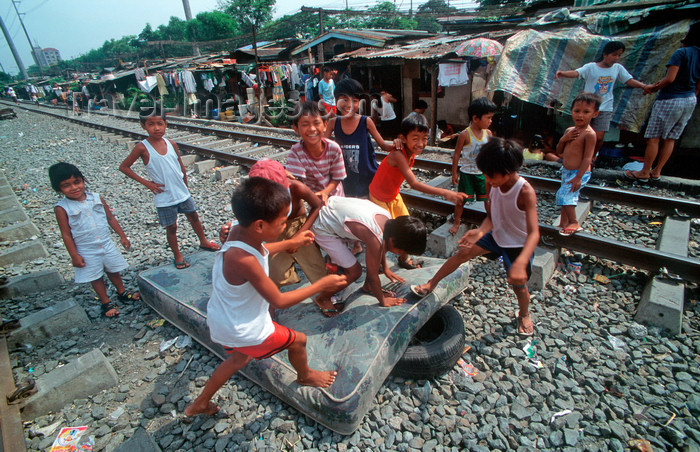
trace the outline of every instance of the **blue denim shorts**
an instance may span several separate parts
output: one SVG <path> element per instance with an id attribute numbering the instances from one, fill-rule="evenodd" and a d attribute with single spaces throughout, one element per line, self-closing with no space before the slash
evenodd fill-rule
<path id="1" fill-rule="evenodd" d="M 515 259 L 519 256 L 522 251 L 523 247 L 515 248 L 503 248 L 498 245 L 493 237 L 491 231 L 482 237 L 477 241 L 476 245 L 490 252 L 484 255 L 490 259 L 497 259 L 498 257 L 502 257 L 503 266 L 507 272 Z M 526 269 L 528 278 L 531 276 L 531 272 L 533 259 L 531 255 Z"/>
<path id="2" fill-rule="evenodd" d="M 572 193 L 570 181 L 578 174 L 578 170 L 569 170 L 562 168 L 562 183 L 560 188 L 556 193 L 556 206 L 576 206 L 578 202 L 580 191 L 590 179 L 591 173 L 587 171 L 582 178 L 580 189 Z"/>
<path id="3" fill-rule="evenodd" d="M 161 207 L 157 207 L 158 218 L 160 226 L 167 227 L 176 223 L 178 215 L 179 213 L 190 214 L 196 212 L 197 207 L 192 197 L 190 197 L 183 202 L 171 206 Z"/>

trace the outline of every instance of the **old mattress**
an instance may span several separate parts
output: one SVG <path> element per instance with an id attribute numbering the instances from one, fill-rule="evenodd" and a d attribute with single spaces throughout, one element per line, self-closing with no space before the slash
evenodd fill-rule
<path id="1" fill-rule="evenodd" d="M 308 336 L 307 349 L 311 367 L 321 370 L 337 370 L 338 375 L 332 387 L 323 389 L 300 386 L 296 382 L 296 374 L 284 352 L 265 360 L 252 361 L 240 373 L 316 421 L 341 434 L 350 434 L 358 427 L 380 387 L 404 352 L 411 338 L 432 315 L 467 286 L 469 270 L 467 263 L 439 284 L 433 293 L 419 300 L 409 292 L 408 285 L 427 281 L 442 263 L 441 259 L 421 258 L 425 260 L 424 268 L 415 270 L 391 269 L 406 280 L 406 284 L 393 284 L 390 288 L 409 301 L 398 307 L 381 308 L 376 299 L 360 290 L 360 283 L 355 283 L 346 290 L 346 306 L 342 314 L 332 318 L 325 318 L 310 298 L 287 310 L 276 312 L 274 321 L 304 333 Z M 203 251 L 187 257 L 191 267 L 178 271 L 170 264 L 150 269 L 139 274 L 138 281 L 143 300 L 159 314 L 223 359 L 226 355 L 220 345 L 211 342 L 206 322 L 206 310 L 211 288 L 211 270 L 215 254 Z M 390 282 L 382 275 L 382 284 Z"/>

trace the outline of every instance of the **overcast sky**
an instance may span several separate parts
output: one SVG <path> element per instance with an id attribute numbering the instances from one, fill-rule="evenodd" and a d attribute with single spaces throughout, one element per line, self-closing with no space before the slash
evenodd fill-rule
<path id="1" fill-rule="evenodd" d="M 185 20 L 182 0 L 22 0 L 17 2 L 30 38 L 42 48 L 51 47 L 58 49 L 63 59 L 71 59 L 100 46 L 106 39 L 117 39 L 127 35 L 137 35 L 148 22 L 155 28 L 168 22 L 172 15 Z M 298 11 L 303 5 L 336 9 L 342 9 L 347 5 L 353 9 L 364 9 L 375 4 L 377 0 L 277 0 L 273 17 L 278 17 Z M 0 1 L 0 12 L 26 68 L 33 64 L 30 48 L 10 0 Z M 15 74 L 19 71 L 4 36 L 0 32 L 0 63 L 5 72 Z M 189 0 L 193 16 L 200 12 L 215 10 L 219 0 Z M 427 0 L 393 0 L 400 9 L 415 8 Z M 460 7 L 464 0 L 449 0 L 450 5 Z"/>

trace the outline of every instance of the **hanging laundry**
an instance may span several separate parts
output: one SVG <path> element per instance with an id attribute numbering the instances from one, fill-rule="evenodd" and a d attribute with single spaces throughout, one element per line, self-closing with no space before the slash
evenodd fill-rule
<path id="1" fill-rule="evenodd" d="M 153 90 L 154 87 L 157 86 L 157 77 L 155 76 L 148 76 L 142 81 L 137 81 L 137 84 L 141 90 L 145 93 L 148 93 Z"/>
<path id="2" fill-rule="evenodd" d="M 185 69 L 181 74 L 182 78 L 182 83 L 187 94 L 196 92 L 196 83 L 193 73 Z"/>
<path id="3" fill-rule="evenodd" d="M 158 73 L 156 76 L 157 85 L 158 87 L 159 93 L 161 96 L 165 96 L 169 94 L 164 77 L 163 78 L 162 74 Z"/>
<path id="4" fill-rule="evenodd" d="M 146 78 L 145 72 L 143 68 L 136 68 L 134 72 L 137 82 L 140 81 L 144 81 Z"/>
<path id="5" fill-rule="evenodd" d="M 469 80 L 467 65 L 466 63 L 440 63 L 439 68 L 438 85 L 445 87 L 466 85 Z"/>

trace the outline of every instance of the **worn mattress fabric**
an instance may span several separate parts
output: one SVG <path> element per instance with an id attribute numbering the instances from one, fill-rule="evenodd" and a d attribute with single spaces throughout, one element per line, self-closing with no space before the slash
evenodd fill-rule
<path id="1" fill-rule="evenodd" d="M 514 95 L 522 100 L 546 107 L 556 106 L 557 109 L 570 114 L 571 103 L 584 86 L 583 80 L 565 79 L 555 79 L 556 70 L 573 70 L 597 59 L 602 53 L 603 46 L 610 40 L 622 41 L 627 46 L 620 62 L 636 80 L 649 84 L 654 83 L 664 76 L 666 69 L 665 65 L 675 50 L 680 49 L 680 41 L 686 34 L 691 22 L 686 19 L 666 26 L 644 29 L 613 36 L 602 36 L 589 33 L 582 26 L 555 31 L 539 31 L 531 29 L 522 31 L 509 38 L 489 84 L 489 91 L 501 90 Z M 612 124 L 624 130 L 640 132 L 656 95 L 644 96 L 641 89 L 631 89 L 617 82 L 614 92 L 614 102 Z"/>
<path id="2" fill-rule="evenodd" d="M 469 268 L 467 263 L 439 284 L 433 293 L 419 300 L 410 294 L 408 285 L 426 282 L 444 261 L 440 259 L 424 258 L 425 268 L 413 270 L 391 269 L 396 273 L 406 279 L 407 283 L 390 287 L 400 296 L 407 298 L 408 302 L 398 307 L 381 308 L 374 297 L 363 293 L 360 289 L 361 281 L 346 289 L 345 308 L 341 315 L 331 318 L 324 317 L 310 298 L 291 308 L 276 312 L 275 321 L 306 334 L 310 367 L 322 370 L 337 370 L 338 375 L 332 387 L 324 389 L 299 386 L 296 382 L 296 373 L 289 363 L 286 351 L 268 359 L 251 362 L 241 371 L 243 375 L 318 422 L 341 434 L 350 434 L 358 427 L 380 387 L 404 352 L 411 338 L 434 313 L 465 288 L 468 282 Z M 211 342 L 206 322 L 206 308 L 211 289 L 211 270 L 215 253 L 200 252 L 187 257 L 191 266 L 184 270 L 177 270 L 170 264 L 144 271 L 139 276 L 138 281 L 143 300 L 166 319 L 223 359 L 225 354 L 221 346 Z M 390 282 L 382 275 L 382 284 Z"/>

